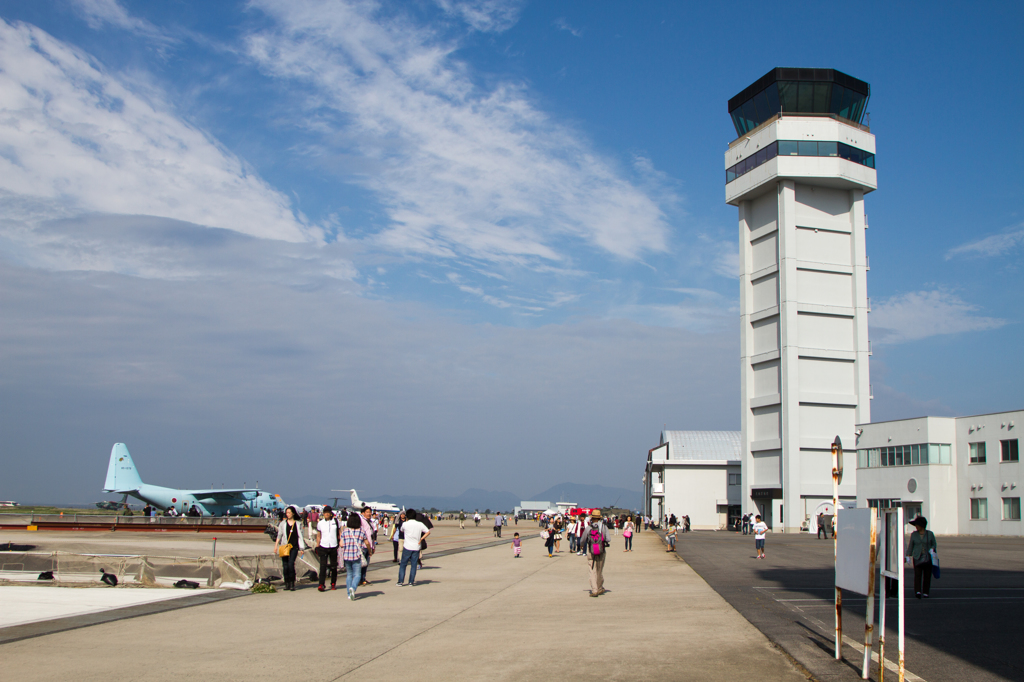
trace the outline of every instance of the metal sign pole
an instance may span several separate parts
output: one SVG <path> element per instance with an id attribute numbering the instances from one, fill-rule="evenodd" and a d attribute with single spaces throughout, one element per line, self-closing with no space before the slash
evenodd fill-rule
<path id="1" fill-rule="evenodd" d="M 842 478 L 842 445 L 838 434 L 831 447 L 833 463 L 832 473 L 833 485 L 833 523 L 835 528 L 838 518 L 838 488 Z M 842 660 L 841 644 L 842 640 L 842 588 L 835 586 L 835 660 Z M 834 569 L 838 577 L 838 531 L 834 538 Z"/>

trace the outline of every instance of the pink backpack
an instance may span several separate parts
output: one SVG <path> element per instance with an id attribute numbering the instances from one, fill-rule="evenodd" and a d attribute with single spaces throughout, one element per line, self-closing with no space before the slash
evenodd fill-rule
<path id="1" fill-rule="evenodd" d="M 602 544 L 602 536 L 600 531 L 593 527 L 590 532 L 591 551 L 592 555 L 596 556 L 601 554 L 603 550 Z"/>

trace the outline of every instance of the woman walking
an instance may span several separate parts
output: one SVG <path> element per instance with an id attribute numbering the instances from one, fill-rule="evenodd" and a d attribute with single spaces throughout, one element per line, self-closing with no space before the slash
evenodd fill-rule
<path id="1" fill-rule="evenodd" d="M 913 559 L 914 569 L 914 584 L 916 599 L 929 598 L 930 586 L 932 574 L 932 554 L 937 552 L 937 544 L 934 534 L 926 529 L 927 521 L 924 516 L 919 516 L 909 523 L 917 528 L 916 532 L 911 534 L 907 552 L 907 556 Z"/>
<path id="2" fill-rule="evenodd" d="M 632 539 L 634 528 L 634 524 L 631 519 L 627 519 L 623 530 L 623 534 L 625 542 L 625 547 L 624 551 L 628 552 L 632 551 Z"/>
<path id="3" fill-rule="evenodd" d="M 346 579 L 347 594 L 349 600 L 354 600 L 362 572 L 363 548 L 371 549 L 371 542 L 362 529 L 359 516 L 355 514 L 350 514 L 346 523 L 346 528 L 342 533 L 340 539 Z"/>
<path id="4" fill-rule="evenodd" d="M 393 563 L 398 563 L 399 558 L 398 554 L 401 544 L 404 539 L 404 535 L 400 526 L 406 521 L 406 515 L 403 510 L 399 515 L 398 519 L 392 526 L 391 538 L 393 545 L 394 554 Z"/>
<path id="5" fill-rule="evenodd" d="M 295 564 L 297 556 L 302 555 L 306 548 L 301 527 L 301 521 L 295 506 L 288 506 L 285 511 L 285 519 L 280 522 L 274 547 L 274 552 L 278 554 L 280 548 L 288 546 L 290 551 L 281 557 L 285 584 L 284 591 L 295 591 L 296 573 Z"/>
<path id="6" fill-rule="evenodd" d="M 555 518 L 554 527 L 555 553 L 560 553 L 560 545 L 563 535 L 562 536 L 563 524 L 562 517 L 559 516 Z"/>
<path id="7" fill-rule="evenodd" d="M 555 537 L 555 533 L 554 524 L 549 523 L 543 532 L 543 534 L 545 541 L 545 546 L 547 549 L 549 558 L 553 556 Z"/>

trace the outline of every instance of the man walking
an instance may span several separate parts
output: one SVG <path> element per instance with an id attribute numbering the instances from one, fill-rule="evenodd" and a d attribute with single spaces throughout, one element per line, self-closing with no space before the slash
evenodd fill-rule
<path id="1" fill-rule="evenodd" d="M 401 529 L 404 535 L 404 541 L 402 557 L 399 569 L 398 585 L 403 587 L 407 565 L 411 564 L 409 584 L 414 586 L 421 543 L 432 531 L 418 520 L 416 511 L 412 508 L 406 512 L 407 520 L 402 524 Z"/>
<path id="2" fill-rule="evenodd" d="M 318 591 L 324 592 L 328 572 L 330 572 L 331 589 L 335 591 L 338 571 L 338 554 L 340 530 L 337 522 L 333 516 L 333 512 L 331 506 L 325 506 L 322 518 L 317 522 L 316 541 L 317 545 L 316 552 L 319 558 L 319 582 Z"/>
<path id="3" fill-rule="evenodd" d="M 465 525 L 466 515 L 464 511 L 465 510 L 460 510 L 459 517 L 460 525 L 460 529 L 465 529 Z"/>
<path id="4" fill-rule="evenodd" d="M 753 527 L 753 531 L 755 535 L 755 547 L 758 554 L 757 559 L 765 559 L 765 552 L 764 550 L 766 533 L 770 531 L 767 525 L 762 520 L 761 516 L 757 514 Z"/>
<path id="5" fill-rule="evenodd" d="M 370 584 L 366 579 L 366 573 L 369 565 L 369 561 L 375 550 L 377 533 L 372 515 L 372 509 L 368 506 L 364 506 L 360 515 L 360 525 L 361 529 L 370 540 L 370 549 L 364 546 L 362 549 L 363 554 L 367 562 L 366 566 L 360 566 L 361 570 L 359 585 L 363 587 Z"/>
<path id="6" fill-rule="evenodd" d="M 603 586 L 603 569 L 609 544 L 606 530 L 602 521 L 602 517 L 600 509 L 594 509 L 591 516 L 591 521 L 589 525 L 584 531 L 582 539 L 585 545 L 589 565 L 590 597 L 598 597 L 606 592 Z"/>
<path id="7" fill-rule="evenodd" d="M 819 513 L 817 517 L 817 539 L 821 539 L 823 537 L 827 538 L 827 530 L 825 524 L 825 517 L 823 513 Z"/>
<path id="8" fill-rule="evenodd" d="M 503 519 L 500 511 L 496 513 L 494 521 L 494 532 L 496 537 L 501 538 L 501 534 L 503 525 Z"/>

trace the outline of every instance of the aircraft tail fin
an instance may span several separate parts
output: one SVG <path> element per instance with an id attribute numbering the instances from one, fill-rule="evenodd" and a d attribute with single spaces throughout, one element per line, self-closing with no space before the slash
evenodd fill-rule
<path id="1" fill-rule="evenodd" d="M 351 489 L 351 503 L 352 507 L 357 509 L 362 507 L 363 503 L 361 502 L 355 489 Z"/>
<path id="2" fill-rule="evenodd" d="M 104 486 L 104 492 L 119 492 L 123 493 L 138 490 L 143 484 L 133 461 L 126 446 L 122 443 L 118 443 L 113 446 L 110 457 L 106 479 Z"/>

